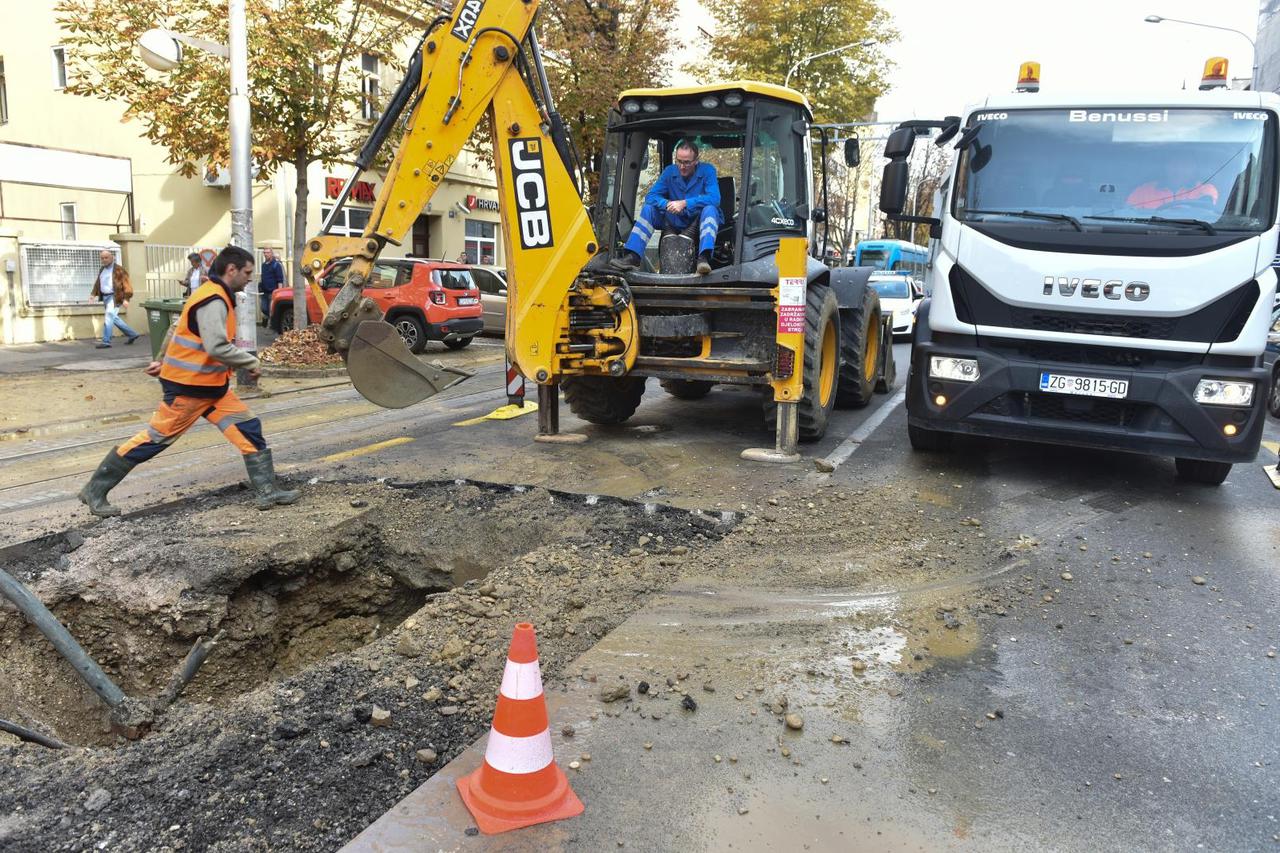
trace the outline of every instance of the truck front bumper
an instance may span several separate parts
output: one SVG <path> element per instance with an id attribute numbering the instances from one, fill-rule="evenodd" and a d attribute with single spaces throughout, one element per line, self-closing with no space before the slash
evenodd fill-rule
<path id="1" fill-rule="evenodd" d="M 1250 462 L 1255 458 L 1263 430 L 1269 378 L 1264 368 L 1227 368 L 1199 365 L 1167 369 L 1106 367 L 1091 364 L 1051 363 L 1019 359 L 976 346 L 919 340 L 913 350 L 907 401 L 909 422 L 917 427 L 950 432 L 1224 462 Z M 1041 392 L 1040 376 L 1043 371 L 1078 376 L 1128 380 L 1128 394 L 1123 400 Z M 1193 399 L 1197 383 L 1204 378 L 1255 382 L 1250 407 L 1204 406 Z M 970 383 L 930 378 L 929 367 L 933 354 L 977 360 L 981 378 Z"/>

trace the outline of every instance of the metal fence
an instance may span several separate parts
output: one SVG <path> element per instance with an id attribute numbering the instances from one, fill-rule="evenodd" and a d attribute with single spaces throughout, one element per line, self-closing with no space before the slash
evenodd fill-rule
<path id="1" fill-rule="evenodd" d="M 63 242 L 21 244 L 21 257 L 23 290 L 28 305 L 36 307 L 74 306 L 97 304 L 90 294 L 96 277 L 101 267 L 100 254 L 104 249 L 114 252 L 119 261 L 119 248 L 112 245 Z"/>
<path id="2" fill-rule="evenodd" d="M 206 273 L 212 260 L 216 255 L 219 249 L 209 247 L 157 244 L 146 244 L 147 281 L 149 298 L 156 299 L 181 298 L 190 266 L 188 256 L 193 252 L 202 255 L 202 265 Z M 261 269 L 263 258 L 262 249 L 256 249 L 255 254 L 257 269 Z"/>

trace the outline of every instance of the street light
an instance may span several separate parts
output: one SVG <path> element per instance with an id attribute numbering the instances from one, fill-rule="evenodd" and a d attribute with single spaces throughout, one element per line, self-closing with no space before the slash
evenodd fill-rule
<path id="1" fill-rule="evenodd" d="M 875 45 L 874 39 L 864 39 L 864 40 L 846 45 L 822 52 L 803 57 L 791 66 L 784 80 L 784 86 L 788 86 L 790 78 L 800 66 L 813 60 L 857 47 L 870 47 Z"/>
<path id="2" fill-rule="evenodd" d="M 251 121 L 248 77 L 246 0 L 228 0 L 229 45 L 223 45 L 163 29 L 148 30 L 138 38 L 140 56 L 150 67 L 163 72 L 173 71 L 182 62 L 184 44 L 229 60 L 230 82 L 228 117 L 230 140 L 231 243 L 252 253 L 254 249 L 252 204 Z M 257 352 L 256 334 L 257 286 L 254 282 L 236 300 L 236 346 L 251 352 Z M 237 385 L 242 387 L 255 385 L 243 369 L 237 372 Z"/>
<path id="3" fill-rule="evenodd" d="M 1186 25 L 1225 31 L 1239 35 L 1249 43 L 1251 48 L 1251 72 L 1250 89 L 1256 89 L 1257 81 L 1256 46 L 1255 41 L 1245 33 L 1235 29 L 1209 24 L 1165 17 L 1157 15 L 1149 15 L 1144 18 L 1145 22 L 1155 24 L 1166 22 L 1180 23 Z"/>

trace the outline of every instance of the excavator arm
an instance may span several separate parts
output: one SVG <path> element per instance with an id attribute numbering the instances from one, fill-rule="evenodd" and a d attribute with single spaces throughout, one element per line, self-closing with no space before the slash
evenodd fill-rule
<path id="1" fill-rule="evenodd" d="M 452 15 L 435 19 L 410 61 L 409 70 L 357 160 L 356 170 L 319 235 L 307 242 L 302 265 L 310 287 L 318 293 L 317 279 L 334 258 L 352 258 L 345 284 L 325 313 L 319 335 L 346 360 L 354 387 L 375 404 L 399 408 L 427 398 L 457 380 L 455 372 L 414 359 L 371 299 L 361 294 L 375 260 L 387 244 L 399 245 L 486 115 L 490 120 L 508 268 L 507 353 L 525 376 L 549 386 L 565 375 L 624 375 L 634 363 L 638 340 L 636 317 L 624 279 L 580 274 L 599 246 L 571 170 L 571 148 L 551 100 L 533 25 L 539 0 L 460 0 Z M 361 171 L 371 166 L 379 148 L 407 112 L 403 135 L 362 236 L 334 237 L 325 233 Z"/>

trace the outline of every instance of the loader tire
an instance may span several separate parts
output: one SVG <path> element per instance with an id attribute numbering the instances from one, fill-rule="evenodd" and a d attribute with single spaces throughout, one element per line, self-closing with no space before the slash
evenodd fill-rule
<path id="1" fill-rule="evenodd" d="M 830 414 L 835 405 L 837 394 L 841 329 L 838 303 L 835 295 L 827 286 L 811 285 L 808 289 L 807 296 L 803 370 L 804 394 L 798 406 L 798 432 L 801 443 L 820 440 L 825 434 Z M 763 414 L 766 428 L 772 431 L 776 429 L 776 405 L 771 390 L 766 392 L 763 404 Z"/>
<path id="2" fill-rule="evenodd" d="M 664 391 L 674 397 L 684 400 L 694 400 L 701 399 L 708 395 L 713 387 L 714 383 L 703 380 L 661 379 L 660 384 Z"/>
<path id="3" fill-rule="evenodd" d="M 567 377 L 561 381 L 561 389 L 572 413 L 581 419 L 595 424 L 612 425 L 623 423 L 634 414 L 644 393 L 646 378 L 629 376 L 621 378 L 594 376 Z"/>
<path id="4" fill-rule="evenodd" d="M 881 372 L 880 342 L 881 314 L 879 297 L 875 290 L 868 286 L 864 290 L 862 305 L 841 312 L 842 344 L 836 405 L 842 408 L 862 408 L 870 403 Z"/>

